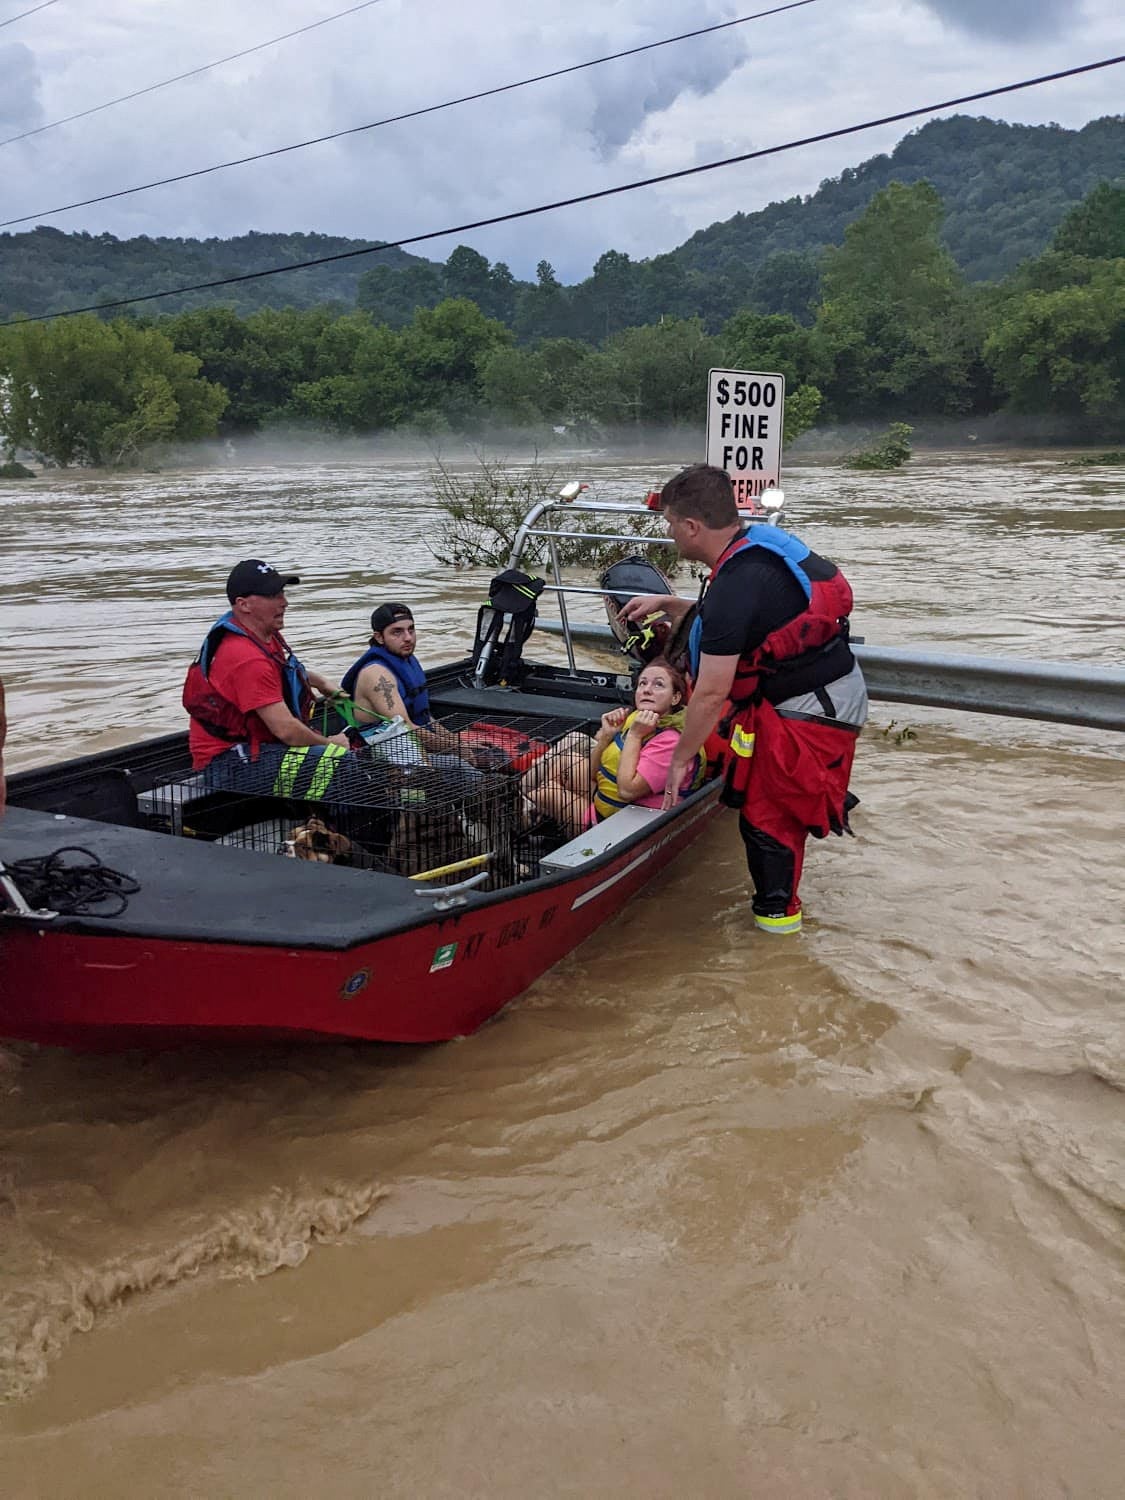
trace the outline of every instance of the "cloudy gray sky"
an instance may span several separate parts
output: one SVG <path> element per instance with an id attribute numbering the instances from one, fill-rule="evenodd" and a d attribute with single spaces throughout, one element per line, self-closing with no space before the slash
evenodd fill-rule
<path id="1" fill-rule="evenodd" d="M 396 238 L 750 150 L 1124 51 L 1120 0 L 819 0 L 806 7 L 507 95 L 130 198 L 41 219 L 62 229 L 130 235 L 228 235 L 252 229 L 316 231 L 368 238 Z M 382 117 L 764 8 L 771 0 L 543 0 L 383 0 L 356 14 L 180 84 L 0 149 L 0 220 Z M 342 10 L 346 0 L 62 0 L 0 30 L 0 137 L 32 128 Z M 666 250 L 715 220 L 815 189 L 822 179 L 894 145 L 908 127 L 899 125 L 461 238 L 528 277 L 545 256 L 565 280 L 578 279 L 609 246 L 641 257 Z M 999 99 L 970 111 L 1013 121 L 1075 126 L 1124 108 L 1124 66 Z M 457 241 L 444 239 L 416 249 L 441 260 Z M 22 0 L 0 0 L 0 21 L 26 7 Z"/>

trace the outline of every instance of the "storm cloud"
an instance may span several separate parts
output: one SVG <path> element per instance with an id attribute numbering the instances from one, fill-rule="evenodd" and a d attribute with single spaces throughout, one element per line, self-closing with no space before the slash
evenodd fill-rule
<path id="1" fill-rule="evenodd" d="M 706 98 L 742 66 L 748 54 L 745 28 L 694 40 L 685 45 L 652 51 L 593 73 L 594 108 L 589 129 L 604 159 L 609 157 L 632 138 L 648 116 L 668 109 L 685 93 Z M 722 17 L 701 11 L 698 25 L 713 24 Z"/>
<path id="2" fill-rule="evenodd" d="M 1015 42 L 1037 40 L 1061 35 L 1065 29 L 1074 25 L 1082 10 L 1082 0 L 923 0 L 928 8 L 941 18 L 967 31 L 984 36 L 1003 38 Z"/>

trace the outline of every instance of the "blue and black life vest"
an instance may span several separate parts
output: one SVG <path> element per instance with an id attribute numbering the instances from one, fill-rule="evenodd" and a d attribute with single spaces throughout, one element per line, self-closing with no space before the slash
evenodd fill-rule
<path id="1" fill-rule="evenodd" d="M 770 633 L 762 643 L 738 663 L 731 694 L 734 704 L 751 702 L 760 695 L 775 703 L 816 689 L 847 674 L 856 665 L 848 645 L 849 617 L 853 604 L 852 590 L 840 569 L 820 557 L 816 574 L 827 568 L 828 576 L 815 576 L 804 566 L 812 550 L 796 536 L 776 526 L 753 524 L 733 538 L 718 559 L 707 581 L 712 582 L 725 563 L 739 553 L 756 546 L 777 555 L 801 587 L 807 603 L 804 611 Z M 693 679 L 698 677 L 703 625 L 701 610 L 692 623 L 688 649 Z"/>
<path id="2" fill-rule="evenodd" d="M 386 667 L 394 677 L 409 720 L 415 726 L 428 727 L 432 721 L 425 672 L 415 656 L 400 657 L 378 645 L 373 645 L 351 665 L 343 677 L 341 687 L 348 696 L 354 698 L 359 675 L 370 665 L 378 663 Z"/>

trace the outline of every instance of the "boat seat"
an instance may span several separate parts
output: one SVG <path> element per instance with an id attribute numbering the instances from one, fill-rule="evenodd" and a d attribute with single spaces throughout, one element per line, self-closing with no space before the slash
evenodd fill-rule
<path id="1" fill-rule="evenodd" d="M 622 809 L 603 821 L 588 829 L 550 853 L 542 856 L 539 861 L 540 873 L 569 872 L 642 830 L 651 821 L 661 816 L 660 809 L 632 805 Z"/>

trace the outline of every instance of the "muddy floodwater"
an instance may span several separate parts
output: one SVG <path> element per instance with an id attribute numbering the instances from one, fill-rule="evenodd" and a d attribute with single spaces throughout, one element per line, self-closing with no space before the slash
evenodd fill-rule
<path id="1" fill-rule="evenodd" d="M 812 846 L 805 879 L 806 932 L 792 942 L 755 933 L 735 823 L 723 817 L 644 894 L 476 1036 L 432 1049 L 350 1045 L 96 1057 L 16 1047 L 0 1052 L 0 1465 L 0 1492 L 15 1497 L 711 1497 L 1063 1497 L 1110 1500 L 1125 1488 L 1125 793 L 1120 736 L 876 704 L 856 762 L 857 838 Z M 389 597 L 414 604 L 423 662 L 462 653 L 488 573 L 444 570 L 425 547 L 439 520 L 423 464 L 375 460 L 53 480 L 0 490 L 0 673 L 8 684 L 12 770 L 178 728 L 181 678 L 239 557 L 260 556 L 297 573 L 286 633 L 309 665 L 336 677 L 363 645 L 371 605 Z M 1070 467 L 1060 456 L 920 457 L 901 474 L 863 476 L 810 464 L 787 473 L 790 525 L 849 572 L 858 601 L 854 628 L 870 642 L 1110 665 L 1124 657 L 1122 471 Z M 672 470 L 587 456 L 564 467 L 608 499 L 636 498 Z"/>

